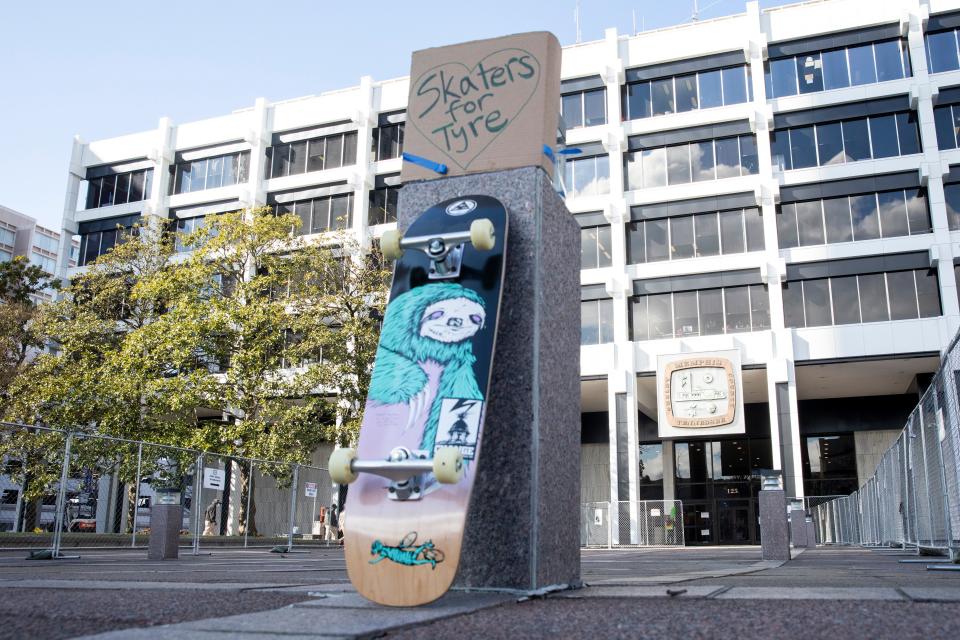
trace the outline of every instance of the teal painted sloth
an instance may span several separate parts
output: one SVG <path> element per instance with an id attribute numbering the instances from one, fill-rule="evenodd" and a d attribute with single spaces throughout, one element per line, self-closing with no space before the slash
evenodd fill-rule
<path id="1" fill-rule="evenodd" d="M 420 448 L 432 454 L 437 432 L 442 398 L 483 400 L 473 370 L 475 361 L 470 340 L 485 324 L 484 301 L 476 292 L 454 283 L 431 283 L 411 290 L 398 296 L 388 305 L 376 357 L 369 395 L 372 400 L 384 404 L 407 403 L 409 408 L 408 429 L 419 415 L 428 392 L 429 379 L 420 364 L 431 361 L 442 365 L 443 369 L 422 435 Z"/>

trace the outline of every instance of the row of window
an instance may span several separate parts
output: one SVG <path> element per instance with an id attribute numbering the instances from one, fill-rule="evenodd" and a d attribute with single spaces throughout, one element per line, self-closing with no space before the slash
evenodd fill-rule
<path id="1" fill-rule="evenodd" d="M 57 253 L 59 250 L 59 239 L 55 237 L 46 235 L 42 233 L 34 233 L 33 243 L 34 247 L 52 253 Z"/>
<path id="2" fill-rule="evenodd" d="M 171 169 L 175 176 L 170 186 L 171 194 L 179 194 L 200 191 L 234 185 L 248 181 L 250 151 L 234 153 L 210 157 L 197 160 L 177 163 Z"/>
<path id="3" fill-rule="evenodd" d="M 776 218 L 777 222 L 779 247 L 783 248 L 865 240 L 930 233 L 931 227 L 925 194 L 917 189 L 907 189 L 783 204 Z"/>
<path id="4" fill-rule="evenodd" d="M 270 177 L 274 178 L 348 166 L 356 163 L 357 143 L 357 133 L 355 131 L 271 146 L 267 151 L 268 166 L 270 166 Z"/>
<path id="5" fill-rule="evenodd" d="M 52 257 L 47 256 L 35 251 L 31 251 L 29 262 L 37 266 L 38 266 L 46 272 L 50 274 L 56 274 L 56 259 Z"/>
<path id="6" fill-rule="evenodd" d="M 561 116 L 567 130 L 585 126 L 601 125 L 607 123 L 606 106 L 606 91 L 604 87 L 565 95 L 561 96 Z"/>
<path id="7" fill-rule="evenodd" d="M 86 209 L 90 209 L 133 202 L 141 201 L 149 198 L 151 189 L 153 169 L 147 169 L 138 171 L 128 172 L 87 180 Z"/>
<path id="8" fill-rule="evenodd" d="M 833 277 L 789 282 L 783 286 L 783 303 L 786 327 L 810 327 L 922 318 L 940 316 L 941 310 L 937 274 L 935 268 Z"/>
<path id="9" fill-rule="evenodd" d="M 770 60 L 765 67 L 765 77 L 768 97 L 773 98 L 875 83 L 904 78 L 912 75 L 906 40 L 894 39 L 890 40 Z"/>
<path id="10" fill-rule="evenodd" d="M 639 221 L 629 224 L 627 232 L 628 259 L 630 264 L 730 254 L 762 250 L 764 246 L 762 217 L 758 208 L 735 210 Z"/>
<path id="11" fill-rule="evenodd" d="M 730 67 L 628 84 L 623 88 L 623 118 L 629 120 L 742 103 L 752 100 L 752 90 L 748 65 Z"/>
<path id="12" fill-rule="evenodd" d="M 118 229 L 112 229 L 87 233 L 79 234 L 80 244 L 80 248 L 78 266 L 84 266 L 91 263 L 97 258 L 111 250 L 117 243 L 122 241 L 131 234 L 131 226 Z"/>
<path id="13" fill-rule="evenodd" d="M 633 341 L 766 330 L 770 328 L 769 299 L 765 284 L 668 293 L 635 297 L 631 305 L 631 333 Z"/>
<path id="14" fill-rule="evenodd" d="M 624 154 L 624 171 L 627 190 L 682 184 L 754 174 L 758 173 L 758 160 L 756 142 L 754 135 L 739 136 L 646 149 Z"/>
<path id="15" fill-rule="evenodd" d="M 894 114 L 875 116 L 775 130 L 771 134 L 771 151 L 774 163 L 787 170 L 920 153 L 921 148 L 917 121 L 914 112 L 902 112 Z"/>
<path id="16" fill-rule="evenodd" d="M 208 221 L 208 216 L 197 216 L 189 218 L 180 218 L 176 219 L 174 226 L 176 233 L 174 240 L 174 247 L 176 252 L 180 253 L 192 251 L 197 245 L 187 244 L 183 235 L 191 234 L 204 226 Z M 212 228 L 210 231 L 212 236 Z"/>
<path id="17" fill-rule="evenodd" d="M 305 235 L 330 231 L 348 229 L 352 224 L 353 202 L 353 193 L 322 197 L 274 205 L 277 215 L 292 213 L 298 216 L 302 222 L 300 228 L 296 231 L 297 235 Z"/>
<path id="18" fill-rule="evenodd" d="M 16 229 L 8 229 L 4 227 L 0 227 L 0 244 L 12 247 L 15 245 L 16 235 Z"/>

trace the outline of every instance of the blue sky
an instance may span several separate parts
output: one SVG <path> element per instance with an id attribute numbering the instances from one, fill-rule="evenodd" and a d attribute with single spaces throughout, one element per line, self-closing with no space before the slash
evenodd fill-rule
<path id="1" fill-rule="evenodd" d="M 0 45 L 0 203 L 39 219 L 42 224 L 59 229 L 63 209 L 66 173 L 73 134 L 90 141 L 154 128 L 160 116 L 170 116 L 176 124 L 218 115 L 253 104 L 256 97 L 279 100 L 356 85 L 363 74 L 382 80 L 407 74 L 412 50 L 530 30 L 551 30 L 564 45 L 575 42 L 574 1 L 488 0 L 484 2 L 373 1 L 361 2 L 232 0 L 228 2 L 60 2 L 16 2 L 4 8 L 4 40 Z M 608 26 L 630 34 L 635 11 L 637 28 L 653 29 L 689 21 L 693 0 L 581 0 L 581 32 L 583 41 L 600 39 Z M 701 0 L 701 20 L 744 11 L 744 0 Z M 786 4 L 786 0 L 761 0 L 762 7 Z"/>

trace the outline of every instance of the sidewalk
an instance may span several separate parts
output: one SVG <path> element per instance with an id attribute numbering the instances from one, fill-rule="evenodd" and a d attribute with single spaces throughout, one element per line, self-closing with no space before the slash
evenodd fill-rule
<path id="1" fill-rule="evenodd" d="M 589 587 L 530 599 L 514 595 L 455 591 L 430 606 L 412 609 L 392 609 L 372 605 L 354 592 L 346 579 L 340 550 L 319 550 L 282 557 L 259 550 L 226 550 L 210 556 L 185 556 L 174 562 L 147 562 L 142 552 L 94 552 L 76 561 L 27 562 L 20 556 L 0 555 L 0 638 L 35 637 L 159 638 L 366 637 L 387 635 L 396 638 L 589 636 L 596 637 L 782 638 L 797 637 L 884 638 L 921 638 L 960 637 L 960 572 L 927 572 L 925 563 L 898 562 L 917 558 L 897 552 L 848 548 L 809 549 L 787 564 L 763 562 L 757 547 L 591 550 L 582 553 L 582 574 Z"/>

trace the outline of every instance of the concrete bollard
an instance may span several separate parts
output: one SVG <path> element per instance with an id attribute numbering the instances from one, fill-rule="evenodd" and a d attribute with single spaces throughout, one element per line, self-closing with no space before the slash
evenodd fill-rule
<path id="1" fill-rule="evenodd" d="M 791 560 L 790 551 L 790 540 L 787 519 L 786 499 L 784 490 L 780 486 L 779 472 L 774 475 L 764 475 L 763 480 L 763 487 L 759 494 L 762 558 L 764 560 L 787 561 Z"/>
<path id="2" fill-rule="evenodd" d="M 155 560 L 178 559 L 179 534 L 182 523 L 182 506 L 178 504 L 153 504 L 151 508 L 149 541 L 148 548 L 148 559 Z"/>
<path id="3" fill-rule="evenodd" d="M 807 543 L 808 547 L 817 547 L 816 532 L 815 525 L 811 517 L 805 517 L 805 525 L 807 532 Z"/>
<path id="4" fill-rule="evenodd" d="M 790 513 L 789 525 L 790 531 L 790 538 L 793 546 L 797 548 L 804 548 L 810 545 L 807 535 L 806 516 L 803 508 L 792 507 Z"/>

